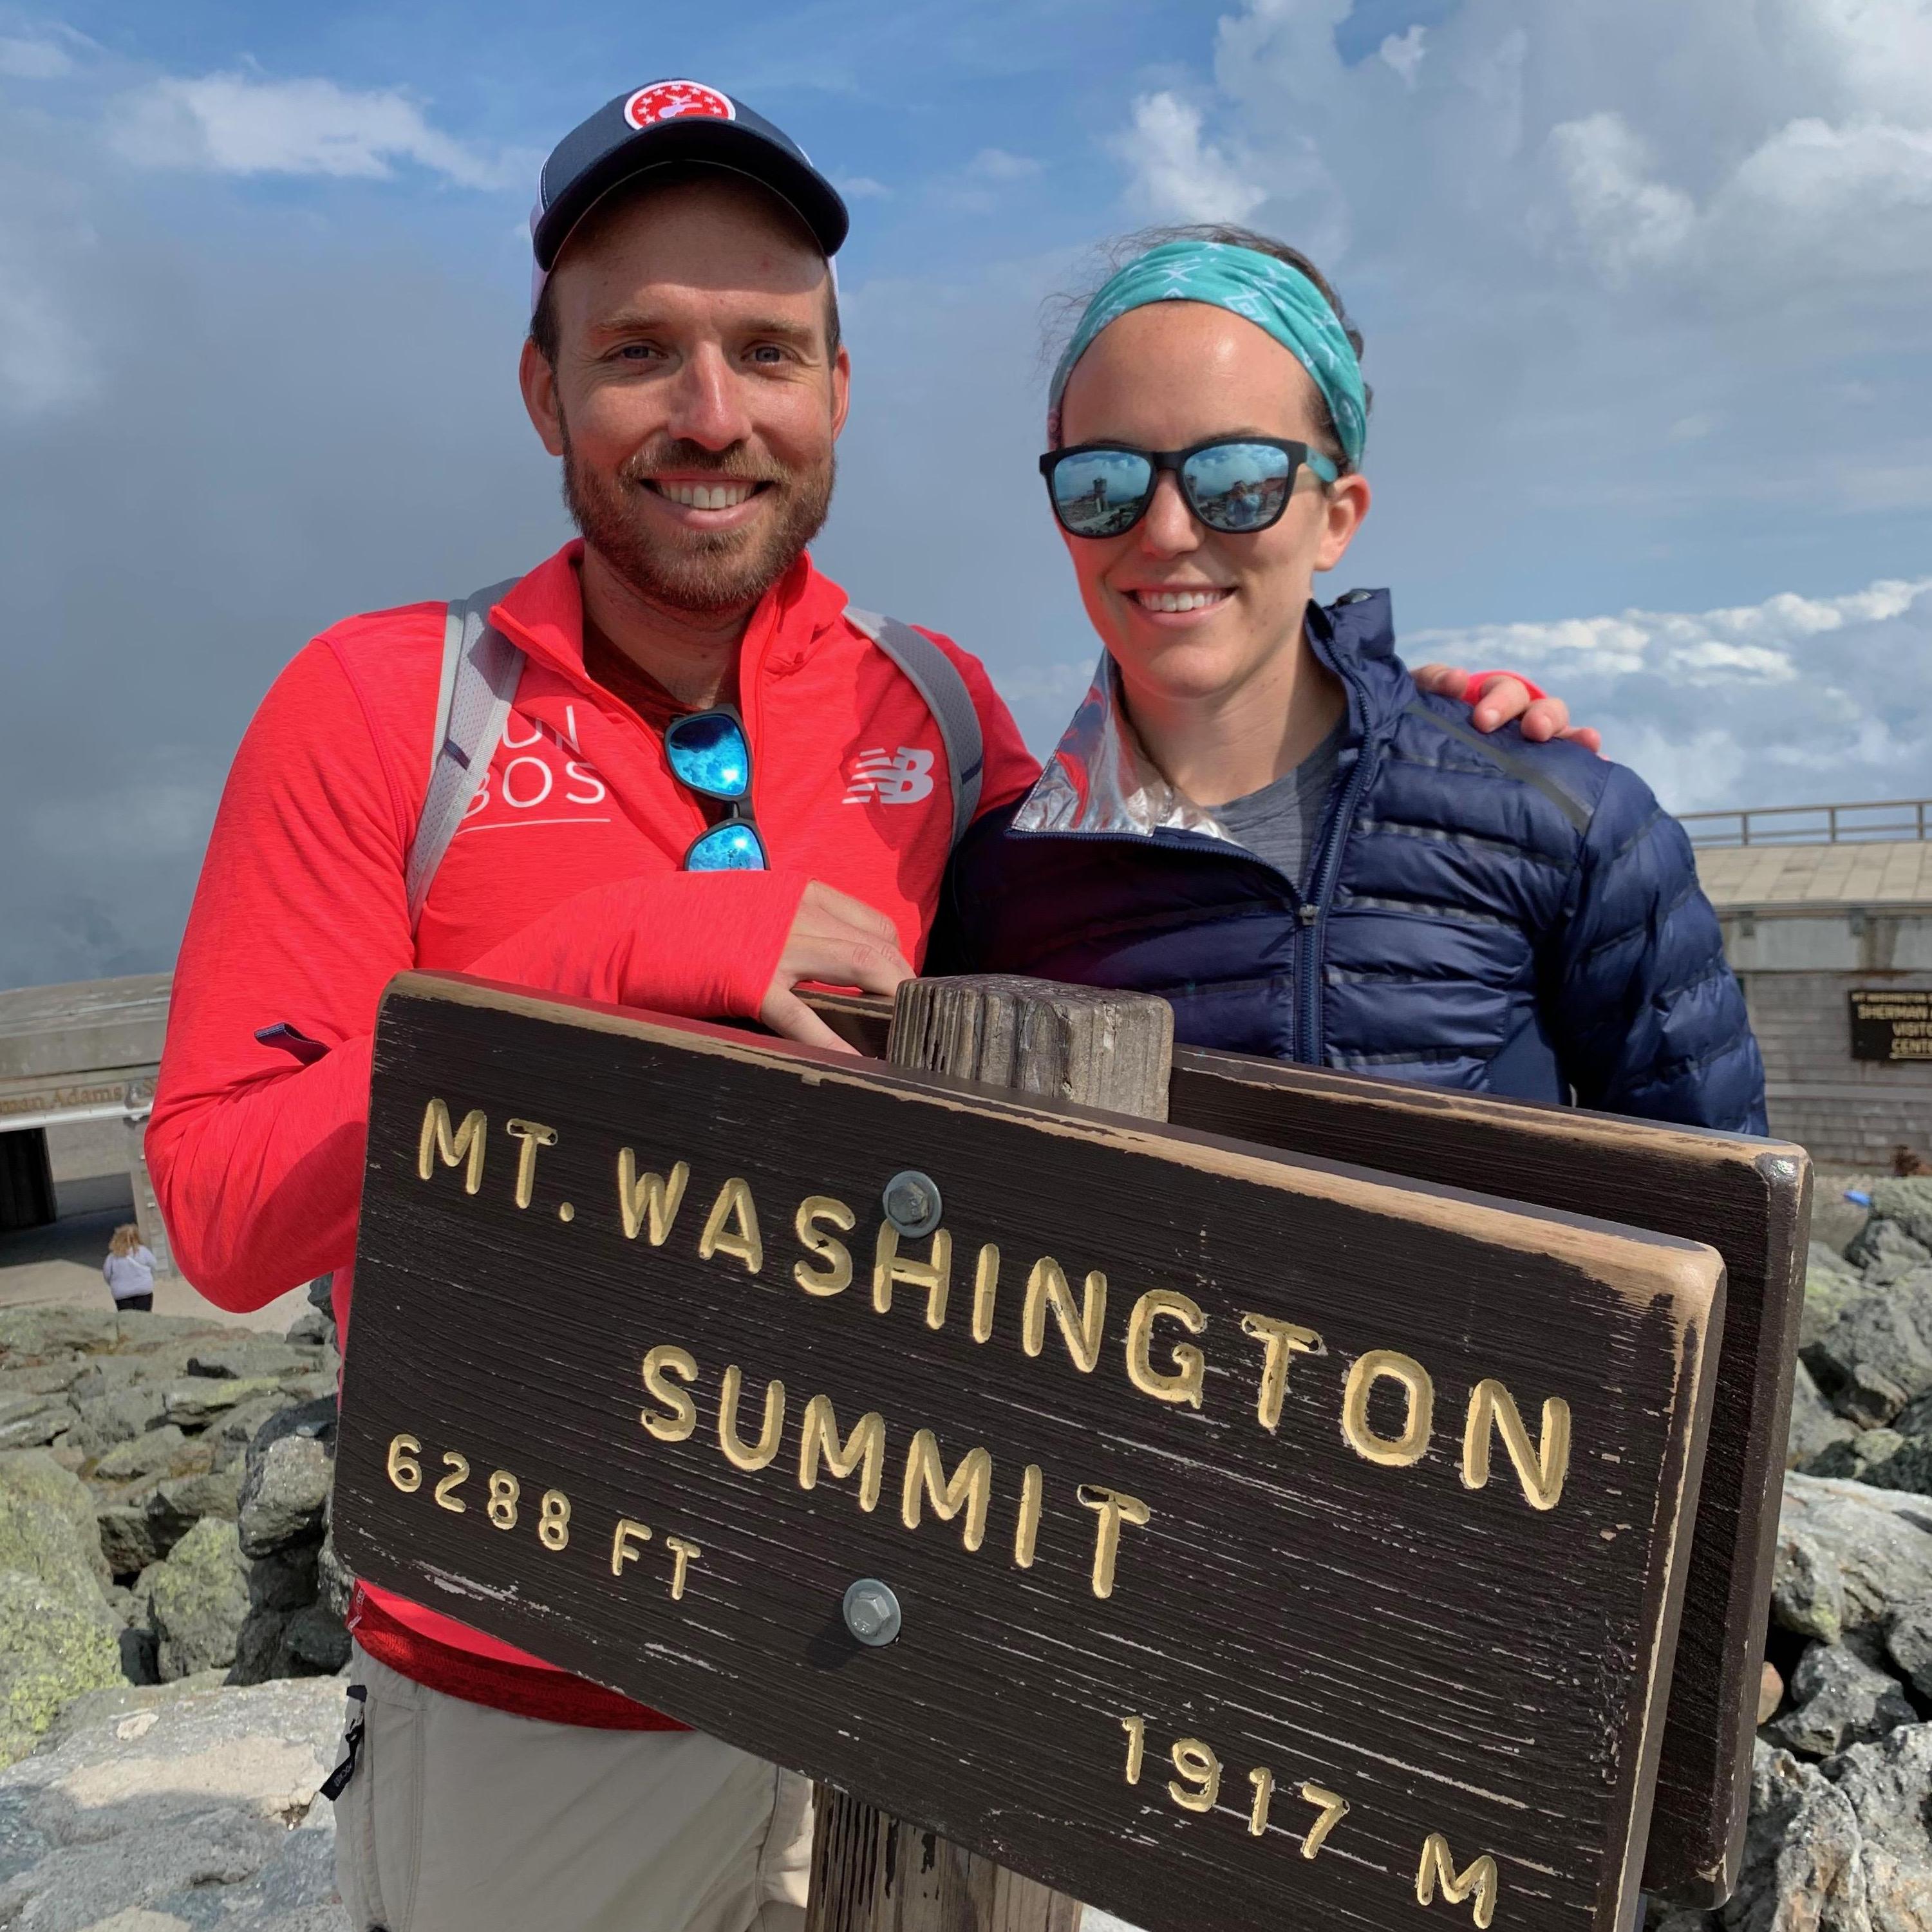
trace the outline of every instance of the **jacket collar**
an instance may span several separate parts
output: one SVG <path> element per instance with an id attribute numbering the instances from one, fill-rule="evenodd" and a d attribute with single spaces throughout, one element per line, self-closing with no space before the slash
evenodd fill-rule
<path id="1" fill-rule="evenodd" d="M 1144 751 L 1122 701 L 1118 668 L 1104 651 L 1092 683 L 1042 772 L 1012 820 L 1012 830 L 1022 832 L 1076 832 L 1150 837 L 1162 832 L 1190 833 L 1236 844 L 1213 812 L 1186 797 L 1161 775 Z M 1308 605 L 1307 633 L 1317 657 L 1342 680 L 1348 699 L 1348 736 L 1353 748 L 1392 730 L 1407 679 L 1395 656 L 1390 601 L 1387 591 L 1351 592 L 1332 606 Z"/>
<path id="2" fill-rule="evenodd" d="M 579 684 L 588 684 L 583 661 L 583 609 L 579 568 L 584 544 L 574 538 L 520 579 L 492 608 L 492 620 L 530 657 Z M 841 587 L 817 571 L 808 553 L 802 553 L 752 612 L 741 648 L 739 676 L 741 693 L 750 690 L 764 674 L 784 676 L 803 663 L 828 629 L 840 620 L 847 601 Z"/>

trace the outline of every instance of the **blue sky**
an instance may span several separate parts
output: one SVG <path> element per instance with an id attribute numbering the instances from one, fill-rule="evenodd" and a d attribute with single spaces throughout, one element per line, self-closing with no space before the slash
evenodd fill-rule
<path id="1" fill-rule="evenodd" d="M 856 224 L 841 269 L 856 386 L 833 518 L 818 554 L 862 602 L 948 629 L 985 658 L 1036 742 L 1049 742 L 1094 655 L 1038 482 L 1043 301 L 1083 284 L 1092 244 L 1147 220 L 1237 215 L 1299 242 L 1330 269 L 1367 334 L 1376 509 L 1339 582 L 1389 584 L 1411 652 L 1520 662 L 1566 692 L 1676 808 L 1924 794 L 1932 686 L 1932 0 L 1232 0 L 1224 7 L 1148 0 L 830 1 L 759 9 L 93 4 L 0 14 L 0 449 L 9 756 L 0 763 L 0 984 L 142 968 L 170 957 L 226 760 L 262 690 L 312 632 L 352 609 L 462 591 L 537 560 L 566 533 L 553 472 L 523 420 L 513 379 L 528 278 L 523 230 L 538 160 L 575 118 L 644 79 L 682 73 L 734 90 L 786 126 L 848 190 Z"/>

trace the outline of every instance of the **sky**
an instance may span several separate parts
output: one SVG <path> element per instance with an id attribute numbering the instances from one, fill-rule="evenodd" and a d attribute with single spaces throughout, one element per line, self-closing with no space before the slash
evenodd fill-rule
<path id="1" fill-rule="evenodd" d="M 227 763 L 262 692 L 311 634 L 352 611 L 462 592 L 531 566 L 568 534 L 554 474 L 524 418 L 514 375 L 528 303 L 526 216 L 542 154 L 578 118 L 646 80 L 682 74 L 734 92 L 787 128 L 843 188 L 855 219 L 840 273 L 856 386 L 832 518 L 814 554 L 861 604 L 947 631 L 984 658 L 1036 748 L 1052 743 L 1096 656 L 1036 472 L 1052 299 L 1090 286 L 1098 242 L 1150 221 L 1238 218 L 1296 242 L 1328 270 L 1367 338 L 1372 514 L 1330 587 L 1389 586 L 1408 658 L 1520 666 L 1566 695 L 1677 811 L 1932 793 L 1932 0 L 776 0 L 746 10 L 491 4 L 99 4 L 0 13 L 0 986 L 155 969 L 170 962 Z"/>

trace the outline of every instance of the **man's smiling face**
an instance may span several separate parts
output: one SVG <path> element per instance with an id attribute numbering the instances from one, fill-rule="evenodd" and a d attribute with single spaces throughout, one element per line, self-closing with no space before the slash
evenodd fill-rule
<path id="1" fill-rule="evenodd" d="M 673 610 L 722 614 L 749 607 L 787 568 L 824 523 L 832 488 L 834 442 L 846 416 L 849 361 L 828 339 L 832 311 L 827 264 L 797 218 L 766 190 L 725 172 L 704 170 L 626 196 L 587 219 L 565 246 L 546 291 L 545 350 L 526 344 L 522 375 L 526 402 L 548 448 L 563 459 L 566 498 L 585 538 L 640 596 Z"/>

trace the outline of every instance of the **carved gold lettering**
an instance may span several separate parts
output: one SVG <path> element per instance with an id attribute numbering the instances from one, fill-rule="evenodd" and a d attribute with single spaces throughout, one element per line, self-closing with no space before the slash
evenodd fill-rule
<path id="1" fill-rule="evenodd" d="M 558 1136 L 556 1129 L 536 1122 L 512 1118 L 505 1121 L 505 1132 L 520 1142 L 514 1194 L 515 1204 L 520 1209 L 527 1209 L 532 1200 L 538 1148 L 556 1144 Z"/>
<path id="2" fill-rule="evenodd" d="M 1252 1312 L 1244 1312 L 1240 1321 L 1243 1332 L 1264 1345 L 1264 1352 L 1257 1407 L 1258 1418 L 1262 1427 L 1273 1433 L 1277 1429 L 1282 1411 L 1292 1358 L 1296 1353 L 1325 1354 L 1326 1348 L 1318 1333 L 1293 1323 Z"/>
<path id="3" fill-rule="evenodd" d="M 741 1178 L 734 1177 L 724 1182 L 709 1215 L 698 1245 L 700 1258 L 708 1260 L 720 1252 L 741 1259 L 749 1274 L 757 1274 L 762 1268 L 763 1251 L 758 1217 L 748 1184 Z"/>
<path id="4" fill-rule="evenodd" d="M 862 1466 L 859 1498 L 861 1509 L 868 1513 L 875 1509 L 881 1490 L 884 1451 L 884 1425 L 882 1416 L 874 1411 L 862 1415 L 854 1425 L 850 1436 L 842 1444 L 832 1403 L 828 1396 L 818 1394 L 807 1403 L 802 1430 L 799 1480 L 802 1489 L 814 1488 L 821 1456 L 833 1478 L 847 1479 Z"/>
<path id="5" fill-rule="evenodd" d="M 1553 1509 L 1560 1498 L 1566 1477 L 1570 1447 L 1570 1411 L 1566 1401 L 1552 1396 L 1544 1402 L 1540 1444 L 1532 1445 L 1514 1400 L 1502 1382 L 1486 1378 L 1478 1382 L 1471 1394 L 1464 1435 L 1461 1480 L 1465 1486 L 1474 1490 L 1486 1486 L 1490 1475 L 1491 1423 L 1499 1432 L 1529 1504 L 1540 1511 Z"/>
<path id="6" fill-rule="evenodd" d="M 1094 1596 L 1103 1599 L 1110 1596 L 1113 1588 L 1122 1522 L 1144 1526 L 1150 1520 L 1150 1510 L 1143 1501 L 1126 1493 L 1096 1485 L 1082 1484 L 1076 1491 L 1081 1504 L 1097 1512 L 1095 1553 L 1090 1583 Z"/>
<path id="7" fill-rule="evenodd" d="M 923 1262 L 902 1256 L 898 1251 L 898 1233 L 890 1222 L 882 1223 L 877 1236 L 872 1286 L 874 1311 L 882 1314 L 890 1312 L 894 1282 L 926 1290 L 926 1325 L 934 1330 L 942 1328 L 948 1304 L 952 1238 L 943 1227 L 932 1235 L 929 1258 Z"/>
<path id="8" fill-rule="evenodd" d="M 1127 1372 L 1135 1388 L 1158 1400 L 1201 1407 L 1205 1362 L 1201 1350 L 1189 1343 L 1176 1343 L 1172 1349 L 1172 1370 L 1156 1370 L 1150 1359 L 1154 1322 L 1163 1317 L 1177 1320 L 1189 1334 L 1199 1335 L 1206 1327 L 1206 1315 L 1190 1298 L 1172 1290 L 1155 1288 L 1139 1297 L 1130 1315 L 1126 1348 Z"/>
<path id="9" fill-rule="evenodd" d="M 1179 1780 L 1169 1781 L 1166 1788 L 1173 1802 L 1182 1808 L 1202 1814 L 1212 1810 L 1218 1797 L 1222 1767 L 1217 1754 L 1202 1740 L 1190 1738 L 1175 1740 L 1169 1753 Z"/>
<path id="10" fill-rule="evenodd" d="M 1040 1466 L 1028 1464 L 1023 1472 L 1021 1498 L 1015 1535 L 1014 1562 L 1016 1567 L 1030 1568 L 1034 1562 L 1043 1495 L 1043 1472 Z"/>
<path id="11" fill-rule="evenodd" d="M 991 1492 L 992 1466 L 989 1451 L 978 1445 L 964 1455 L 950 1480 L 946 1479 L 936 1439 L 932 1430 L 922 1428 L 915 1433 L 908 1454 L 902 1496 L 902 1520 L 906 1528 L 917 1528 L 920 1522 L 922 1498 L 930 1500 L 934 1514 L 949 1522 L 965 1510 L 963 1545 L 968 1552 L 977 1550 L 982 1544 Z"/>
<path id="12" fill-rule="evenodd" d="M 1247 1774 L 1255 1794 L 1250 1812 L 1249 1829 L 1250 1835 L 1258 1838 L 1266 1834 L 1275 1782 L 1273 1772 L 1266 1767 L 1256 1767 Z"/>
<path id="13" fill-rule="evenodd" d="M 1023 1309 L 1022 1340 L 1025 1353 L 1037 1358 L 1044 1349 L 1046 1315 L 1051 1307 L 1076 1367 L 1082 1373 L 1092 1373 L 1099 1361 L 1107 1294 L 1106 1277 L 1097 1270 L 1085 1276 L 1083 1304 L 1076 1314 L 1067 1277 L 1057 1260 L 1049 1256 L 1038 1259 L 1030 1273 Z"/>
<path id="14" fill-rule="evenodd" d="M 673 1552 L 674 1566 L 669 1593 L 673 1601 L 680 1600 L 685 1593 L 688 1566 L 702 1558 L 701 1547 L 683 1538 L 668 1534 L 664 1540 L 667 1548 Z"/>
<path id="15" fill-rule="evenodd" d="M 691 1177 L 688 1163 L 676 1162 L 666 1177 L 650 1171 L 640 1175 L 632 1149 L 621 1148 L 617 1160 L 620 1215 L 626 1238 L 634 1240 L 640 1232 L 647 1229 L 649 1241 L 652 1246 L 662 1246 L 669 1235 Z"/>
<path id="16" fill-rule="evenodd" d="M 1130 1786 L 1139 1782 L 1144 1757 L 1145 1734 L 1145 1720 L 1139 1716 L 1130 1716 L 1120 1720 L 1127 1736 L 1125 1780 Z"/>
<path id="17" fill-rule="evenodd" d="M 720 1400 L 718 1429 L 719 1444 L 727 1459 L 738 1469 L 751 1473 L 766 1467 L 775 1460 L 779 1450 L 786 1396 L 782 1381 L 769 1382 L 765 1393 L 760 1439 L 755 1447 L 746 1445 L 737 1432 L 736 1420 L 742 1379 L 741 1370 L 734 1364 L 724 1370 Z"/>
<path id="18" fill-rule="evenodd" d="M 1001 1255 L 997 1244 L 986 1244 L 981 1246 L 976 1261 L 971 1335 L 975 1343 L 985 1343 L 992 1337 Z"/>
<path id="19" fill-rule="evenodd" d="M 1351 1808 L 1346 1801 L 1333 1792 L 1309 1781 L 1300 1786 L 1300 1795 L 1304 1802 L 1316 1808 L 1320 1814 L 1304 1837 L 1300 1853 L 1306 1860 L 1315 1858 L 1329 1834 Z"/>
<path id="20" fill-rule="evenodd" d="M 846 1244 L 818 1226 L 821 1221 L 848 1232 L 856 1225 L 856 1215 L 850 1207 L 833 1197 L 813 1195 L 801 1202 L 794 1219 L 794 1233 L 802 1245 L 828 1264 L 818 1270 L 802 1258 L 794 1265 L 794 1280 L 806 1292 L 823 1298 L 838 1294 L 849 1286 L 854 1275 L 851 1254 Z"/>
<path id="21" fill-rule="evenodd" d="M 1445 1901 L 1456 1904 L 1474 1896 L 1473 1921 L 1480 1932 L 1491 1924 L 1499 1888 L 1495 1858 L 1485 1853 L 1458 1874 L 1447 1840 L 1441 1833 L 1431 1833 L 1424 1841 L 1414 1890 L 1418 1902 L 1425 1906 L 1432 1903 L 1438 1883 Z"/>
<path id="22" fill-rule="evenodd" d="M 1352 1365 L 1345 1386 L 1341 1426 L 1344 1440 L 1364 1458 L 1385 1466 L 1399 1467 L 1412 1465 L 1426 1453 L 1432 1416 L 1433 1388 L 1427 1372 L 1411 1357 L 1394 1350 L 1380 1349 L 1366 1352 Z M 1375 1434 L 1369 1425 L 1368 1405 L 1375 1382 L 1384 1378 L 1394 1381 L 1405 1390 L 1407 1404 L 1406 1426 L 1400 1437 L 1389 1439 Z"/>
<path id="23" fill-rule="evenodd" d="M 640 1411 L 640 1421 L 658 1440 L 670 1443 L 686 1440 L 693 1433 L 696 1426 L 696 1407 L 687 1392 L 665 1379 L 673 1375 L 687 1384 L 695 1380 L 698 1369 L 689 1352 L 673 1345 L 660 1345 L 650 1350 L 643 1359 L 642 1378 L 647 1393 L 671 1412 L 659 1415 L 648 1409 Z"/>
<path id="24" fill-rule="evenodd" d="M 464 1191 L 472 1196 L 478 1192 L 483 1174 L 488 1120 L 482 1110 L 470 1110 L 453 1133 L 448 1107 L 441 1098 L 433 1098 L 428 1102 L 419 1138 L 418 1166 L 419 1178 L 427 1182 L 433 1178 L 437 1160 L 452 1168 L 466 1161 Z"/>
<path id="25" fill-rule="evenodd" d="M 640 1545 L 650 1539 L 652 1533 L 648 1526 L 626 1517 L 619 1518 L 612 1538 L 610 1561 L 610 1572 L 614 1576 L 620 1576 L 626 1564 L 636 1560 L 641 1550 L 632 1545 Z"/>

